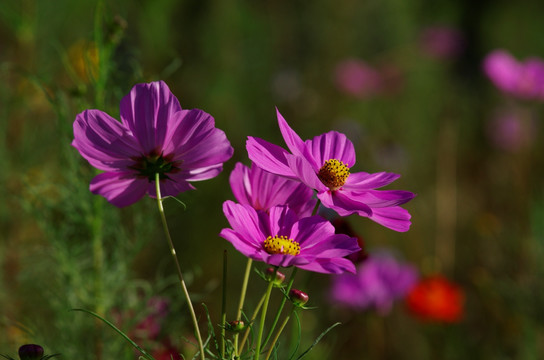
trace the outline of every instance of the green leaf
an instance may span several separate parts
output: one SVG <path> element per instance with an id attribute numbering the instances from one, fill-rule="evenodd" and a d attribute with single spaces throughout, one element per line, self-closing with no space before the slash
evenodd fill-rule
<path id="1" fill-rule="evenodd" d="M 145 358 L 149 360 L 155 360 L 153 357 L 138 345 L 119 329 L 117 327 L 107 320 L 103 318 L 99 315 L 91 311 L 84 309 L 71 309 L 74 311 L 79 311 L 87 313 L 101 320 L 106 324 L 109 326 L 119 334 L 126 340 L 135 348 L 142 353 Z"/>
<path id="2" fill-rule="evenodd" d="M 311 346 L 298 357 L 297 360 L 299 360 L 301 359 L 310 352 L 327 333 L 335 327 L 341 324 L 340 322 L 337 322 L 328 328 L 318 336 Z"/>
<path id="3" fill-rule="evenodd" d="M 295 317 L 297 325 L 297 330 L 298 334 L 296 346 L 294 350 L 289 358 L 289 360 L 293 359 L 299 348 L 301 339 L 301 325 L 297 310 L 292 313 L 296 316 Z"/>
<path id="4" fill-rule="evenodd" d="M 187 208 L 186 204 L 177 198 L 173 196 L 165 196 L 161 199 L 163 200 L 166 199 L 170 199 L 170 198 L 175 200 L 176 201 L 184 207 L 184 210 L 187 210 Z"/>

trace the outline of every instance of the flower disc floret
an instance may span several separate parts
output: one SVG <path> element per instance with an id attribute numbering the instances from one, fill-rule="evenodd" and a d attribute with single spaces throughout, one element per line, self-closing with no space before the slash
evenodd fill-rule
<path id="1" fill-rule="evenodd" d="M 318 173 L 318 177 L 321 182 L 331 190 L 336 190 L 342 187 L 345 183 L 350 174 L 350 169 L 348 165 L 336 159 L 328 159 L 320 169 Z"/>
<path id="2" fill-rule="evenodd" d="M 274 237 L 268 236 L 264 243 L 264 247 L 267 253 L 272 254 L 292 255 L 297 256 L 300 252 L 300 247 L 299 243 L 291 239 L 286 236 L 281 236 L 275 235 Z"/>

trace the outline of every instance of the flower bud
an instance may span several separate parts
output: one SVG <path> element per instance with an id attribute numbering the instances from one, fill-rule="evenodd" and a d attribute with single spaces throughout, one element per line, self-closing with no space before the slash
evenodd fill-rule
<path id="1" fill-rule="evenodd" d="M 44 353 L 44 349 L 40 345 L 32 344 L 27 344 L 21 346 L 18 351 L 19 356 L 20 360 L 39 360 L 43 357 Z"/>
<path id="2" fill-rule="evenodd" d="M 245 322 L 242 320 L 235 320 L 227 323 L 225 327 L 226 330 L 236 332 L 240 332 L 244 330 L 245 330 L 246 326 Z"/>
<path id="3" fill-rule="evenodd" d="M 308 301 L 309 300 L 309 296 L 305 293 L 299 290 L 295 289 L 291 289 L 289 292 L 289 298 L 295 306 L 300 307 L 304 306 Z"/>
<path id="4" fill-rule="evenodd" d="M 272 282 L 273 282 L 274 286 L 278 287 L 282 284 L 285 279 L 285 275 L 282 273 L 276 270 L 272 267 L 270 267 L 265 270 L 265 276 L 267 281 Z"/>

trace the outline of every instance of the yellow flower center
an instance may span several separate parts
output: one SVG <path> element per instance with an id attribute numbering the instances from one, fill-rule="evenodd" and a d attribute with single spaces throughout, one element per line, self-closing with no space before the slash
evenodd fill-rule
<path id="1" fill-rule="evenodd" d="M 350 170 L 348 165 L 336 159 L 328 159 L 325 163 L 321 168 L 318 173 L 318 177 L 325 186 L 332 190 L 336 190 L 342 187 L 345 183 L 347 179 L 350 174 Z"/>
<path id="2" fill-rule="evenodd" d="M 294 255 L 298 255 L 300 252 L 300 247 L 299 243 L 291 239 L 286 236 L 279 236 L 277 235 L 273 237 L 269 236 L 264 242 L 264 247 L 267 253 L 271 254 Z"/>

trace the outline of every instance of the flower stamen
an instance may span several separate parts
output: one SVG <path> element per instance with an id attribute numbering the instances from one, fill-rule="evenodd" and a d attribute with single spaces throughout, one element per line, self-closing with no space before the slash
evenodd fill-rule
<path id="1" fill-rule="evenodd" d="M 291 239 L 286 236 L 268 236 L 264 243 L 264 248 L 267 253 L 271 254 L 294 255 L 298 255 L 300 252 L 300 247 L 299 243 Z"/>
<path id="2" fill-rule="evenodd" d="M 317 175 L 321 182 L 331 190 L 337 190 L 342 187 L 345 183 L 350 174 L 350 170 L 348 165 L 336 159 L 328 159 L 324 164 L 319 171 Z"/>

